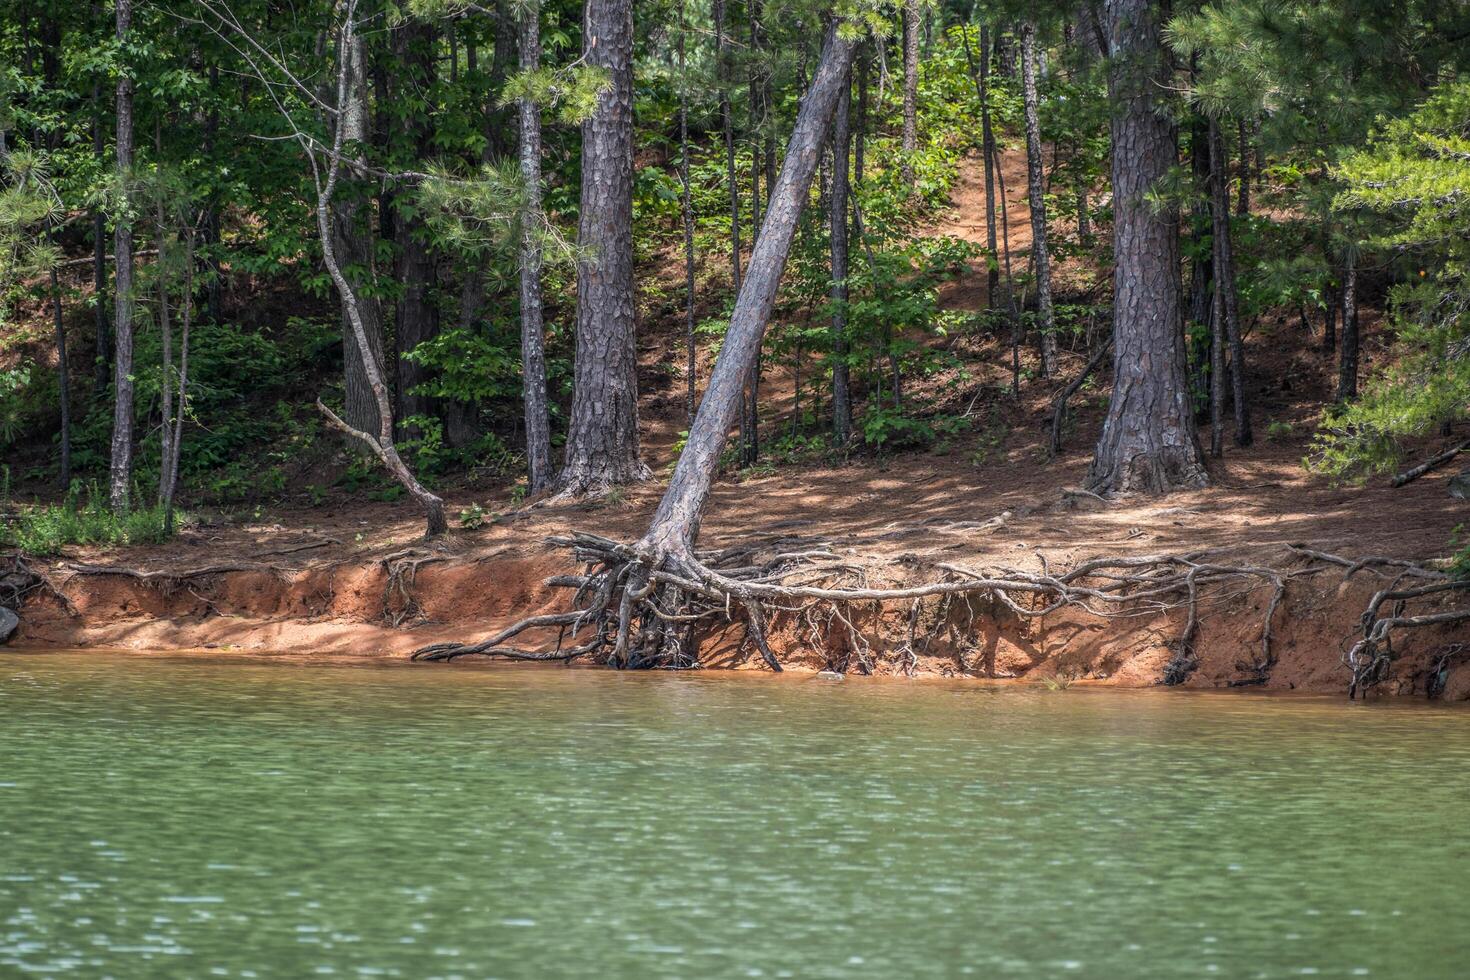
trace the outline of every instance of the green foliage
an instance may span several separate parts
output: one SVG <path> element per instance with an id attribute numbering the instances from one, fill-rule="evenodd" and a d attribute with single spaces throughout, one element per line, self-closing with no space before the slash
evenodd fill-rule
<path id="1" fill-rule="evenodd" d="M 1420 266 L 1418 277 L 1393 289 L 1391 300 L 1397 334 L 1395 363 L 1367 383 L 1358 401 L 1330 411 L 1314 444 L 1307 464 L 1340 479 L 1386 471 L 1401 462 L 1403 441 L 1465 416 L 1470 409 L 1470 218 L 1462 204 L 1470 195 L 1470 82 L 1453 82 L 1436 91 L 1415 113 L 1386 125 L 1369 148 L 1346 158 L 1336 173 L 1346 186 L 1334 206 L 1344 212 L 1368 211 L 1384 222 L 1374 245 L 1415 257 Z"/>
<path id="2" fill-rule="evenodd" d="M 84 493 L 80 484 L 75 483 L 61 503 L 20 508 L 13 522 L 0 522 L 0 547 L 10 547 L 31 555 L 42 556 L 55 554 L 64 547 L 74 545 L 133 545 L 163 542 L 168 536 L 163 507 L 156 505 L 141 507 L 119 518 L 110 508 L 106 495 L 93 484 Z M 135 499 L 144 499 L 144 493 L 134 493 Z"/>

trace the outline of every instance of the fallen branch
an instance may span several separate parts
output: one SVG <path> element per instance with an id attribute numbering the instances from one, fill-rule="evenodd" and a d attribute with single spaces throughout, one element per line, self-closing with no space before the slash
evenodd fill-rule
<path id="1" fill-rule="evenodd" d="M 1391 481 L 1391 486 L 1395 488 L 1401 487 L 1450 462 L 1461 453 L 1470 450 L 1470 439 L 1457 445 L 1449 448 L 1419 464 L 1394 476 Z"/>

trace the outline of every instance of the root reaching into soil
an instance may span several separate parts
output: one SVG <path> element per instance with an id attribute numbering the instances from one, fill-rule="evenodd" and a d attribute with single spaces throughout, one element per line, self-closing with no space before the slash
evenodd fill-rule
<path id="1" fill-rule="evenodd" d="M 584 570 L 548 580 L 574 593 L 565 611 L 529 617 L 478 643 L 440 643 L 417 650 L 415 660 L 445 661 L 468 656 L 567 662 L 585 656 L 621 668 L 685 669 L 698 666 L 700 642 L 739 626 L 745 655 L 758 654 L 773 672 L 783 669 L 767 640 L 775 624 L 794 632 L 811 648 L 827 651 L 832 669 L 872 672 L 879 648 L 907 672 L 939 640 L 956 653 L 962 670 L 973 669 L 964 652 L 972 649 L 977 612 L 1002 609 L 1020 619 L 1040 619 L 1069 608 L 1103 619 L 1154 617 L 1183 609 L 1185 621 L 1161 680 L 1165 684 L 1183 683 L 1198 664 L 1194 650 L 1204 612 L 1262 589 L 1270 590 L 1260 628 L 1258 654 L 1239 666 L 1249 683 L 1264 682 L 1275 662 L 1272 625 L 1291 580 L 1353 562 L 1296 551 L 1306 566 L 1284 571 L 1261 564 L 1232 561 L 1219 551 L 1131 557 L 1105 556 L 1084 561 L 1065 571 L 1029 572 L 1007 567 L 981 569 L 911 558 L 881 564 L 835 553 L 822 542 L 807 542 L 787 550 L 740 548 L 653 560 L 637 548 L 587 532 L 551 539 L 551 543 L 572 550 Z M 910 584 L 873 586 L 874 571 L 893 572 L 897 564 Z M 882 628 L 885 611 L 896 612 L 886 634 Z M 1401 617 L 1383 630 L 1411 624 Z M 554 632 L 555 644 L 546 651 L 546 634 Z M 523 636 L 543 638 L 527 645 Z"/>

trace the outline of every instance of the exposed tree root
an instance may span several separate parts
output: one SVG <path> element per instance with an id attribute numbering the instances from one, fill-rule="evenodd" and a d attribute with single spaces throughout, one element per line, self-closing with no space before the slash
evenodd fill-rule
<path id="1" fill-rule="evenodd" d="M 570 549 L 585 566 L 581 574 L 554 577 L 549 584 L 575 590 L 568 611 L 529 617 L 476 644 L 435 644 L 416 651 L 414 659 L 439 661 L 474 655 L 523 660 L 569 660 L 592 656 L 620 668 L 696 668 L 700 641 L 739 623 L 747 650 L 757 651 L 773 672 L 782 668 L 767 639 L 772 622 L 781 620 L 814 648 L 829 651 L 834 669 L 872 672 L 875 644 L 884 643 L 906 672 L 915 669 L 918 657 L 944 634 L 967 670 L 963 652 L 978 609 L 988 602 L 1024 619 L 1041 618 L 1069 607 L 1102 618 L 1155 616 L 1177 609 L 1187 609 L 1187 619 L 1163 682 L 1180 683 L 1193 671 L 1201 607 L 1228 601 L 1265 586 L 1273 590 L 1261 627 L 1259 657 L 1242 668 L 1263 679 L 1273 665 L 1272 621 L 1292 577 L 1320 572 L 1320 566 L 1285 573 L 1263 565 L 1228 563 L 1216 552 L 1089 559 L 1064 572 L 1031 573 L 1004 567 L 980 570 L 949 563 L 899 560 L 915 569 L 917 584 L 877 588 L 867 581 L 872 564 L 836 554 L 819 544 L 761 555 L 747 547 L 687 556 L 669 555 L 654 563 L 634 547 L 591 534 L 579 533 L 550 542 Z M 876 634 L 884 608 L 907 605 L 907 628 L 902 642 L 888 643 Z M 509 643 L 522 634 L 556 630 L 555 647 L 548 652 Z M 860 624 L 872 623 L 870 638 Z"/>

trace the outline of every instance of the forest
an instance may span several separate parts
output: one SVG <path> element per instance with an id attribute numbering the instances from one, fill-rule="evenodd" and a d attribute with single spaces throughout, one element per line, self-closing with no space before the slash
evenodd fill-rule
<path id="1" fill-rule="evenodd" d="M 1470 696 L 1470 511 L 1470 295 L 1470 6 L 1460 0 L 1059 1 L 411 0 L 114 0 L 110 5 L 4 0 L 0 34 L 0 549 L 0 628 L 43 644 L 119 643 L 181 647 L 327 644 L 327 622 L 372 622 L 349 641 L 430 661 L 475 657 L 663 668 L 802 665 L 835 673 L 938 673 Z M 345 608 L 349 571 L 372 598 Z"/>

